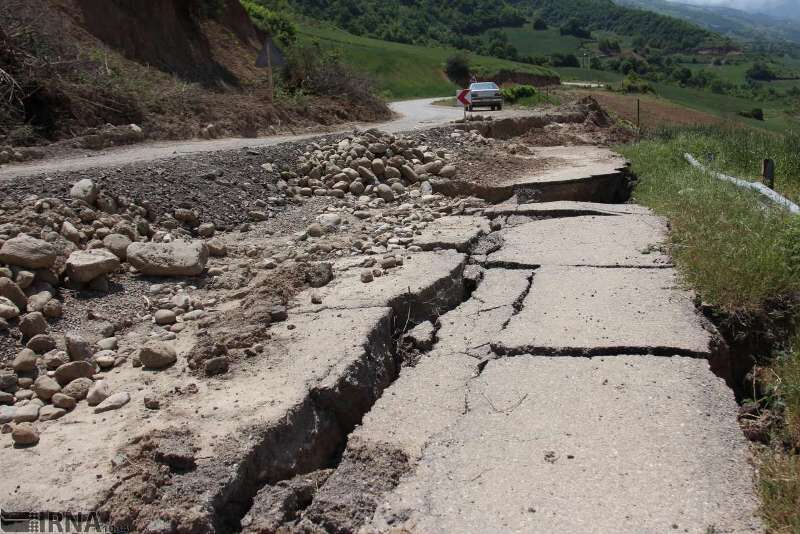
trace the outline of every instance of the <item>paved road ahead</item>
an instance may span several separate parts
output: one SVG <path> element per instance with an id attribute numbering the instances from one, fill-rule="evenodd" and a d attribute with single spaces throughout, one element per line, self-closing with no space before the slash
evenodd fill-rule
<path id="1" fill-rule="evenodd" d="M 244 147 L 266 146 L 313 137 L 325 132 L 314 131 L 298 135 L 286 135 L 258 138 L 231 138 L 212 140 L 169 141 L 149 143 L 100 151 L 87 156 L 83 155 L 39 161 L 26 164 L 6 166 L 0 169 L 0 179 L 56 171 L 83 170 L 93 168 L 121 165 L 140 161 L 155 160 L 196 153 L 236 149 Z M 392 103 L 390 107 L 398 116 L 389 122 L 378 124 L 358 124 L 358 126 L 374 126 L 388 131 L 397 132 L 429 127 L 446 123 L 461 116 L 462 112 L 460 108 L 439 106 L 432 105 L 433 99 L 419 99 Z M 350 131 L 354 125 L 347 125 L 328 133 Z"/>

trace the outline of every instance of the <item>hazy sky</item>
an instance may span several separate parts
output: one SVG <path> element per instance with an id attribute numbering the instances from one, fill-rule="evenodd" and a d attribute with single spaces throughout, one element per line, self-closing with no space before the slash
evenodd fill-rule
<path id="1" fill-rule="evenodd" d="M 766 7 L 771 7 L 780 4 L 782 0 L 672 0 L 675 1 L 679 1 L 683 3 L 688 3 L 700 5 L 718 5 L 748 10 L 755 10 Z"/>

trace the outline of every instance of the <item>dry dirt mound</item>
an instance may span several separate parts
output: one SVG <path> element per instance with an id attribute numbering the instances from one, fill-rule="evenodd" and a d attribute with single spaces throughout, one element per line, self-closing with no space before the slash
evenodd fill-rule
<path id="1" fill-rule="evenodd" d="M 211 18 L 199 10 L 200 1 L 180 0 L 141 3 L 130 0 L 4 0 L 0 5 L 0 124 L 0 154 L 3 146 L 32 146 L 96 133 L 94 129 L 108 125 L 138 124 L 148 138 L 184 138 L 232 135 L 245 136 L 290 131 L 293 127 L 389 117 L 388 108 L 378 100 L 360 99 L 355 103 L 344 97 L 309 97 L 271 102 L 267 90 L 267 72 L 254 66 L 263 38 L 253 26 L 238 0 L 222 0 L 223 9 Z"/>

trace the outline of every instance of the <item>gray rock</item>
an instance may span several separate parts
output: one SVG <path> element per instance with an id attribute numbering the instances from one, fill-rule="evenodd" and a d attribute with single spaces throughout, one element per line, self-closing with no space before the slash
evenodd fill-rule
<path id="1" fill-rule="evenodd" d="M 60 318 L 63 314 L 63 305 L 59 300 L 55 299 L 49 299 L 43 307 L 41 311 L 48 318 Z"/>
<path id="2" fill-rule="evenodd" d="M 14 359 L 12 363 L 12 368 L 15 372 L 20 373 L 30 372 L 36 369 L 37 355 L 31 350 L 26 348 L 20 351 Z"/>
<path id="3" fill-rule="evenodd" d="M 53 395 L 51 399 L 52 404 L 58 408 L 62 408 L 68 411 L 74 409 L 78 402 L 72 397 L 60 392 Z"/>
<path id="4" fill-rule="evenodd" d="M 46 375 L 42 375 L 37 378 L 32 387 L 33 391 L 36 393 L 37 397 L 45 401 L 49 401 L 55 393 L 60 393 L 61 387 L 56 380 Z"/>
<path id="5" fill-rule="evenodd" d="M 60 366 L 70 361 L 68 356 L 65 351 L 57 350 L 51 350 L 44 355 L 43 359 L 45 366 L 48 370 L 54 370 Z"/>
<path id="6" fill-rule="evenodd" d="M 47 331 L 48 325 L 46 320 L 41 312 L 31 312 L 22 317 L 19 324 L 19 329 L 25 338 L 31 338 L 39 334 L 43 334 Z"/>
<path id="7" fill-rule="evenodd" d="M 95 354 L 93 358 L 95 362 L 99 368 L 105 370 L 113 368 L 115 364 L 117 356 L 113 350 L 104 350 Z"/>
<path id="8" fill-rule="evenodd" d="M 2 391 L 0 391 L 0 405 L 12 405 L 14 402 L 14 395 L 10 393 Z"/>
<path id="9" fill-rule="evenodd" d="M 101 413 L 118 409 L 127 404 L 130 400 L 130 395 L 126 392 L 119 392 L 107 398 L 94 408 L 94 413 Z"/>
<path id="10" fill-rule="evenodd" d="M 420 180 L 417 174 L 411 167 L 407 165 L 400 166 L 400 171 L 403 178 L 409 182 L 415 183 Z"/>
<path id="11" fill-rule="evenodd" d="M 5 391 L 13 393 L 17 387 L 18 379 L 16 373 L 0 371 L 0 391 Z"/>
<path id="12" fill-rule="evenodd" d="M 87 401 L 90 406 L 97 406 L 109 397 L 111 396 L 111 389 L 109 384 L 104 380 L 96 381 L 89 390 L 87 396 Z"/>
<path id="13" fill-rule="evenodd" d="M 18 423 L 27 422 L 35 422 L 39 417 L 40 405 L 32 402 L 23 406 L 16 406 L 13 420 Z"/>
<path id="14" fill-rule="evenodd" d="M 70 197 L 74 199 L 81 200 L 92 206 L 97 199 L 99 190 L 95 184 L 89 179 L 83 179 L 73 184 L 70 190 Z"/>
<path id="15" fill-rule="evenodd" d="M 155 312 L 154 317 L 155 323 L 159 325 L 168 325 L 176 323 L 176 315 L 172 310 L 162 309 Z"/>
<path id="16" fill-rule="evenodd" d="M 16 274 L 15 281 L 20 288 L 24 290 L 31 286 L 35 279 L 35 275 L 31 272 L 26 270 L 21 270 Z"/>
<path id="17" fill-rule="evenodd" d="M 197 231 L 199 236 L 206 238 L 210 238 L 215 234 L 216 228 L 213 223 L 206 223 L 199 225 Z"/>
<path id="18" fill-rule="evenodd" d="M 20 312 L 19 308 L 9 299 L 5 297 L 0 296 L 0 318 L 5 319 L 13 319 L 19 316 Z"/>
<path id="19" fill-rule="evenodd" d="M 92 379 L 96 371 L 94 364 L 88 361 L 73 361 L 60 366 L 55 371 L 55 378 L 62 387 L 77 379 L 82 378 Z"/>
<path id="20" fill-rule="evenodd" d="M 0 405 L 0 424 L 4 424 L 9 423 L 14 420 L 14 417 L 16 413 L 16 407 L 12 406 Z"/>
<path id="21" fill-rule="evenodd" d="M 108 337 L 98 341 L 96 345 L 101 350 L 116 350 L 118 347 L 118 339 L 115 337 Z"/>
<path id="22" fill-rule="evenodd" d="M 81 237 L 79 230 L 71 223 L 68 221 L 63 221 L 61 228 L 61 235 L 68 240 L 76 244 L 80 243 Z"/>
<path id="23" fill-rule="evenodd" d="M 72 332 L 65 333 L 65 344 L 70 361 L 79 361 L 90 360 L 94 354 L 91 345 L 80 334 Z"/>
<path id="24" fill-rule="evenodd" d="M 208 260 L 209 250 L 206 244 L 201 241 L 176 241 L 169 243 L 145 243 L 137 242 L 130 245 L 127 250 L 128 262 L 143 274 L 159 276 L 194 276 L 202 273 Z"/>
<path id="25" fill-rule="evenodd" d="M 44 421 L 48 421 L 58 419 L 64 416 L 67 412 L 65 409 L 54 406 L 49 405 L 41 408 L 39 412 L 39 420 Z"/>
<path id="26" fill-rule="evenodd" d="M 93 384 L 92 378 L 78 378 L 63 387 L 61 393 L 70 397 L 78 401 L 85 399 L 89 390 Z"/>
<path id="27" fill-rule="evenodd" d="M 163 342 L 151 341 L 144 345 L 140 350 L 138 355 L 142 365 L 147 368 L 156 369 L 161 369 L 169 366 L 177 361 L 177 356 L 174 348 L 169 344 Z"/>
<path id="28" fill-rule="evenodd" d="M 322 225 L 318 223 L 313 223 L 307 227 L 307 232 L 310 237 L 320 237 L 324 235 L 325 231 Z"/>
<path id="29" fill-rule="evenodd" d="M 116 233 L 112 233 L 103 238 L 103 246 L 114 254 L 120 260 L 125 261 L 127 257 L 127 248 L 132 242 L 128 236 Z"/>
<path id="30" fill-rule="evenodd" d="M 50 335 L 42 334 L 38 334 L 31 338 L 25 346 L 38 354 L 44 354 L 56 348 L 56 342 Z"/>
<path id="31" fill-rule="evenodd" d="M 0 277 L 0 297 L 4 297 L 11 301 L 19 310 L 21 312 L 27 311 L 27 304 L 28 300 L 25 294 L 19 286 L 12 280 L 10 278 Z"/>
<path id="32" fill-rule="evenodd" d="M 31 269 L 50 268 L 56 260 L 57 254 L 55 247 L 50 243 L 30 236 L 26 234 L 20 234 L 16 237 L 8 240 L 0 247 L 0 262 Z"/>
<path id="33" fill-rule="evenodd" d="M 116 271 L 120 266 L 120 260 L 113 252 L 103 249 L 95 249 L 93 250 L 81 250 L 72 252 L 66 262 L 66 273 L 70 280 L 81 283 L 88 283 L 103 275 L 106 275 Z"/>
<path id="34" fill-rule="evenodd" d="M 379 184 L 376 189 L 377 195 L 385 201 L 390 202 L 394 200 L 395 196 L 394 192 L 391 187 L 385 184 Z"/>
<path id="35" fill-rule="evenodd" d="M 457 170 L 455 166 L 451 165 L 444 165 L 439 172 L 439 176 L 446 178 L 453 178 L 457 174 Z"/>
<path id="36" fill-rule="evenodd" d="M 216 257 L 223 257 L 227 255 L 227 248 L 224 242 L 220 239 L 215 238 L 209 240 L 206 242 L 210 255 Z"/>
<path id="37" fill-rule="evenodd" d="M 204 364 L 204 368 L 206 376 L 212 376 L 226 373 L 229 368 L 229 361 L 227 357 L 223 355 L 206 360 Z"/>

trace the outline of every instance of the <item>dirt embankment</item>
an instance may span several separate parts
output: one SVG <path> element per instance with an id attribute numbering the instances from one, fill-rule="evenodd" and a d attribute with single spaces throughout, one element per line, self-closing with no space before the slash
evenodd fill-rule
<path id="1" fill-rule="evenodd" d="M 7 76 L 0 85 L 0 147 L 23 147 L 94 135 L 107 125 L 138 124 L 147 138 L 180 138 L 258 135 L 276 133 L 301 127 L 389 117 L 389 109 L 379 100 L 353 102 L 345 97 L 307 96 L 269 100 L 267 70 L 254 67 L 263 39 L 237 0 L 224 0 L 219 11 L 210 14 L 200 9 L 201 2 L 182 0 L 143 3 L 130 0 L 5 0 L 0 6 L 0 68 Z M 15 159 L 37 157 L 35 152 L 4 150 Z"/>

